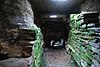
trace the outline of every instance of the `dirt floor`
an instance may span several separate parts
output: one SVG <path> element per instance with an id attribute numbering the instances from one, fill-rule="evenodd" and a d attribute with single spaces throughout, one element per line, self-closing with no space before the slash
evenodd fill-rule
<path id="1" fill-rule="evenodd" d="M 71 61 L 71 58 L 70 55 L 67 54 L 66 52 L 65 49 L 62 48 L 45 48 L 44 52 L 45 60 L 46 60 L 45 62 L 46 62 L 46 67 L 72 67 L 72 63 L 71 63 L 72 61 Z M 73 67 L 77 67 L 74 64 Z M 70 61 L 71 61 L 71 62 Z"/>

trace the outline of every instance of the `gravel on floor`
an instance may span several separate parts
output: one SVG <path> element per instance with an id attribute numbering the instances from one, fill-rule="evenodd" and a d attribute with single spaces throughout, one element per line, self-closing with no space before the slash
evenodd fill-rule
<path id="1" fill-rule="evenodd" d="M 53 48 L 45 48 L 44 52 L 44 56 L 46 61 L 46 67 L 68 67 L 66 66 L 68 61 L 70 61 L 70 55 L 67 54 L 65 50 L 66 49 L 60 48 L 55 48 L 57 49 Z"/>

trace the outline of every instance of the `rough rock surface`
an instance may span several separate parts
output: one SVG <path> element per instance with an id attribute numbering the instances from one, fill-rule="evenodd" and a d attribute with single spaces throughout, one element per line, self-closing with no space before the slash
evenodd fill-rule
<path id="1" fill-rule="evenodd" d="M 82 4 L 81 9 L 81 11 L 89 12 L 94 11 L 99 11 L 100 13 L 100 0 L 84 0 L 86 1 Z"/>
<path id="2" fill-rule="evenodd" d="M 30 3 L 29 4 L 28 0 L 4 0 L 0 2 L 0 23 L 3 23 L 1 24 L 5 23 L 8 24 L 6 23 L 10 23 L 18 25 L 18 24 L 23 26 L 24 27 L 28 27 L 33 25 L 34 24 L 33 17 L 34 19 L 33 14 L 33 13 Z"/>

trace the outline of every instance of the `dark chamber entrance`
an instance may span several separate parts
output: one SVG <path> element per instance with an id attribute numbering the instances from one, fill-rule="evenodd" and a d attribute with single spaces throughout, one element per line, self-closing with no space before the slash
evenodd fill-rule
<path id="1" fill-rule="evenodd" d="M 59 19 L 50 19 L 53 20 L 53 21 L 45 21 L 45 26 L 44 39 L 45 45 L 46 47 L 50 47 L 55 45 L 58 46 L 56 45 L 64 47 L 65 45 L 65 41 L 67 40 L 67 36 L 66 32 L 69 30 L 67 29 L 69 25 L 68 25 L 65 20 L 65 22 L 61 20 L 63 19 L 61 18 L 57 18 Z M 56 21 L 54 21 L 54 20 L 55 20 Z"/>

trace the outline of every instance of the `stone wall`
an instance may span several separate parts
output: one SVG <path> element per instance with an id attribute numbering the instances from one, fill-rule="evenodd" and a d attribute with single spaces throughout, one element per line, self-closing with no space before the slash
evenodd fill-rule
<path id="1" fill-rule="evenodd" d="M 28 49 L 27 50 L 26 46 L 30 46 L 29 41 L 26 41 L 25 41 L 23 45 L 23 43 L 18 43 L 21 42 L 19 41 L 24 42 L 19 39 L 23 38 L 27 38 L 25 40 L 28 40 L 27 37 L 30 38 L 32 38 L 27 35 L 29 34 L 25 35 L 23 31 L 23 33 L 22 35 L 21 33 L 22 31 L 20 32 L 19 28 L 23 28 L 28 29 L 32 26 L 33 26 L 34 22 L 34 17 L 32 9 L 30 3 L 29 4 L 28 0 L 0 0 L 0 61 L 5 55 L 8 59 L 8 57 L 22 57 L 23 55 L 27 56 L 25 54 L 30 55 L 30 48 Z M 33 35 L 29 35 L 33 37 L 35 36 Z M 20 36 L 24 36 L 25 37 L 20 37 Z M 27 44 L 26 42 L 27 42 L 29 43 Z"/>
<path id="2" fill-rule="evenodd" d="M 86 0 L 82 5 L 81 7 L 81 11 L 89 12 L 94 11 L 99 11 L 100 13 L 100 0 Z"/>

